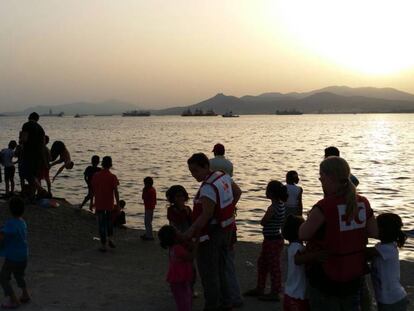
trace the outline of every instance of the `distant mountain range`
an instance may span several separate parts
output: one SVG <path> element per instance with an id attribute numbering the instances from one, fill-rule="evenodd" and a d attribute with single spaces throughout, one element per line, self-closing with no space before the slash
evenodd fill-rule
<path id="1" fill-rule="evenodd" d="M 153 111 L 153 114 L 162 115 L 177 115 L 181 114 L 183 110 L 189 109 L 193 111 L 196 109 L 209 110 L 213 110 L 220 115 L 230 111 L 236 114 L 274 114 L 277 110 L 281 111 L 286 110 L 296 110 L 305 113 L 357 113 L 380 112 L 414 112 L 414 95 L 391 88 L 375 88 L 371 87 L 357 88 L 352 88 L 344 86 L 332 86 L 308 92 L 300 93 L 265 93 L 257 96 L 247 95 L 239 98 L 234 96 L 228 96 L 220 93 L 211 98 L 190 106 L 182 107 L 177 107 Z"/>
<path id="2" fill-rule="evenodd" d="M 152 115 L 179 115 L 185 110 L 189 109 L 193 111 L 197 109 L 213 110 L 220 115 L 230 111 L 236 114 L 273 114 L 278 110 L 296 110 L 305 113 L 357 113 L 388 112 L 414 112 L 414 95 L 391 88 L 376 88 L 372 87 L 352 88 L 345 86 L 331 86 L 309 92 L 300 93 L 296 92 L 288 93 L 265 93 L 257 96 L 249 95 L 240 97 L 230 96 L 219 93 L 213 97 L 193 105 L 168 108 L 159 110 L 151 110 Z M 91 103 L 83 102 L 53 106 L 41 106 L 31 107 L 23 111 L 12 113 L 6 115 L 26 115 L 34 111 L 40 114 L 47 114 L 51 110 L 55 113 L 64 112 L 65 115 L 84 114 L 118 114 L 130 110 L 141 110 L 136 105 L 117 101 L 108 101 L 99 103 Z"/>

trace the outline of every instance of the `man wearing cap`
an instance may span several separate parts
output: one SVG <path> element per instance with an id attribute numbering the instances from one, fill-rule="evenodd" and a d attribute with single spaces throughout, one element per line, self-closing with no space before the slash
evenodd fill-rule
<path id="1" fill-rule="evenodd" d="M 225 148 L 223 144 L 217 143 L 214 147 L 212 151 L 214 154 L 214 158 L 210 159 L 210 167 L 211 171 L 215 171 L 219 170 L 224 171 L 224 172 L 232 177 L 233 175 L 233 166 L 232 162 L 225 158 L 224 153 L 225 155 Z"/>

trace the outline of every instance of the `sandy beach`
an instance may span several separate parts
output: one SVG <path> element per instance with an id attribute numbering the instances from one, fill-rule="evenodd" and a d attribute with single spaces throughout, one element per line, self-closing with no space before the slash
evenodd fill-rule
<path id="1" fill-rule="evenodd" d="M 35 206 L 26 206 L 25 219 L 28 224 L 30 255 L 26 278 L 32 297 L 32 302 L 19 308 L 24 310 L 175 310 L 174 301 L 165 278 L 168 261 L 167 252 L 159 247 L 157 242 L 144 242 L 139 239 L 141 231 L 132 229 L 118 229 L 115 233 L 116 249 L 104 254 L 98 252 L 97 227 L 94 215 L 86 211 L 80 211 L 65 201 L 58 208 L 48 209 Z M 236 266 L 240 280 L 242 292 L 255 286 L 256 274 L 255 264 L 261 244 L 245 242 L 238 242 L 236 252 Z M 402 282 L 409 294 L 409 298 L 413 302 L 414 270 L 414 263 L 401 261 Z M 269 302 L 261 302 L 255 299 L 245 299 L 243 310 L 281 310 L 281 303 Z M 9 215 L 7 205 L 3 199 L 0 203 L 0 220 L 2 224 Z M 202 292 L 199 281 L 196 287 L 201 296 L 194 301 L 194 310 L 202 310 L 203 304 Z M 412 304 L 408 310 L 414 310 Z"/>

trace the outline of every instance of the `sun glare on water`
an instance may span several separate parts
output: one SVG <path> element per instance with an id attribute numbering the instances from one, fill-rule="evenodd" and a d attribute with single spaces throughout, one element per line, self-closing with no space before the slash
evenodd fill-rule
<path id="1" fill-rule="evenodd" d="M 368 74 L 388 74 L 408 69 L 414 66 L 414 40 L 412 40 L 412 32 L 414 28 L 414 1 L 408 0 L 375 0 L 281 0 L 274 3 L 272 8 L 290 33 L 291 40 L 298 41 L 306 48 L 342 66 Z"/>

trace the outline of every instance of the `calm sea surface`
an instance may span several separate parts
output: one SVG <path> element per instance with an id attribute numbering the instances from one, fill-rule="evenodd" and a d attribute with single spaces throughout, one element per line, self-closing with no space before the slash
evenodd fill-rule
<path id="1" fill-rule="evenodd" d="M 414 185 L 412 177 L 414 172 L 414 114 L 360 114 L 352 115 L 250 116 L 243 116 L 239 118 L 170 116 L 166 117 L 94 117 L 72 118 L 41 117 L 40 123 L 50 137 L 51 143 L 56 140 L 64 141 L 76 165 L 72 171 L 64 171 L 53 185 L 54 196 L 67 198 L 73 204 L 80 204 L 87 190 L 83 178 L 83 171 L 89 164 L 91 156 L 95 154 L 112 156 L 114 165 L 113 171 L 120 179 L 120 195 L 127 203 L 128 224 L 132 227 L 143 228 L 143 207 L 141 199 L 142 181 L 145 176 L 152 176 L 158 193 L 158 203 L 155 215 L 155 229 L 166 223 L 166 211 L 165 190 L 173 184 L 182 184 L 193 198 L 199 184 L 191 177 L 185 161 L 192 153 L 203 152 L 212 157 L 212 146 L 219 141 L 226 146 L 226 156 L 234 163 L 234 179 L 244 191 L 239 205 L 238 218 L 239 233 L 242 240 L 260 241 L 262 237 L 259 222 L 270 202 L 264 197 L 266 184 L 272 179 L 283 181 L 288 170 L 298 170 L 301 179 L 300 184 L 304 190 L 303 200 L 305 209 L 309 208 L 323 196 L 319 180 L 319 164 L 323 156 L 323 148 L 334 144 L 341 150 L 341 154 L 350 164 L 353 173 L 360 180 L 359 191 L 367 197 L 376 213 L 391 211 L 399 214 L 403 219 L 406 229 L 414 229 Z M 10 139 L 17 139 L 19 131 L 26 118 L 20 117 L 0 118 L 0 146 L 5 147 Z M 404 256 L 410 256 L 411 242 L 405 250 Z M 55 172 L 56 168 L 52 168 L 51 177 Z"/>

